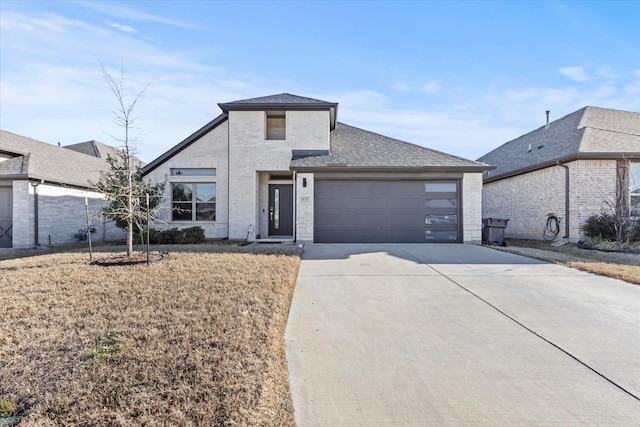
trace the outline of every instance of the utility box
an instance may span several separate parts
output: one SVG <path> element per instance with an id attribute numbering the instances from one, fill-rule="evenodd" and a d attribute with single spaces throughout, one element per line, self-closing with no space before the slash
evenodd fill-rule
<path id="1" fill-rule="evenodd" d="M 482 234 L 482 239 L 484 244 L 490 244 L 502 246 L 506 246 L 504 239 L 504 231 L 507 226 L 509 219 L 493 218 L 484 218 L 482 221 L 483 225 Z"/>

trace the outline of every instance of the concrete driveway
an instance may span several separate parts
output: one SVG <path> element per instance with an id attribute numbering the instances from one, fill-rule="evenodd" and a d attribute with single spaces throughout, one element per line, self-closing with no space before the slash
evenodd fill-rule
<path id="1" fill-rule="evenodd" d="M 384 244 L 348 245 L 308 244 L 305 249 L 286 331 L 287 354 L 297 426 L 484 425 L 640 425 L 640 286 L 474 245 Z"/>

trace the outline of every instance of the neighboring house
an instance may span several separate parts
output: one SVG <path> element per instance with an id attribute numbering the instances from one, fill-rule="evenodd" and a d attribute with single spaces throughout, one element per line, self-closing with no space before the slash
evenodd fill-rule
<path id="1" fill-rule="evenodd" d="M 505 144 L 477 159 L 497 167 L 484 175 L 483 200 L 483 217 L 510 219 L 504 233 L 507 237 L 541 239 L 550 213 L 560 219 L 560 232 L 556 237 L 575 242 L 584 238 L 582 227 L 588 217 L 612 209 L 618 199 L 620 208 L 625 214 L 640 216 L 640 113 L 592 107 L 587 106 Z"/>
<path id="2" fill-rule="evenodd" d="M 101 171 L 107 170 L 106 155 L 116 155 L 118 150 L 95 141 L 91 141 L 67 147 L 59 147 L 4 131 L 0 131 L 0 247 L 19 248 L 67 244 L 79 240 L 75 236 L 81 230 L 86 230 L 85 197 L 88 202 L 90 212 L 95 213 L 106 204 L 104 196 L 90 189 L 89 181 L 98 181 Z M 100 216 L 91 215 L 91 226 L 96 230 L 91 236 L 99 242 L 123 238 L 123 233 L 113 223 Z"/>
<path id="3" fill-rule="evenodd" d="M 144 168 L 144 177 L 154 182 L 166 182 L 164 227 L 189 227 L 199 225 L 205 230 L 206 237 L 270 241 L 365 242 L 481 242 L 481 195 L 482 175 L 490 166 L 387 137 L 337 122 L 337 104 L 284 93 L 276 95 L 219 104 L 222 114 Z"/>

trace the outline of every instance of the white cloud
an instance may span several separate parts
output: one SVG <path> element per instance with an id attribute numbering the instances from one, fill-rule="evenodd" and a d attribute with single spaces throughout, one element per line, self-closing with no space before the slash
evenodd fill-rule
<path id="1" fill-rule="evenodd" d="M 111 27 L 123 32 L 130 33 L 135 33 L 138 31 L 134 28 L 126 25 L 119 24 L 114 22 L 107 22 L 107 24 Z"/>
<path id="2" fill-rule="evenodd" d="M 441 86 L 434 79 L 426 83 L 415 85 L 411 85 L 403 81 L 398 82 L 392 85 L 392 89 L 397 91 L 406 92 L 423 92 L 428 94 L 437 92 L 441 90 Z"/>
<path id="3" fill-rule="evenodd" d="M 193 24 L 158 15 L 148 13 L 124 6 L 119 2 L 91 1 L 83 1 L 79 2 L 73 2 L 73 4 L 79 6 L 107 15 L 124 19 L 153 22 L 177 27 L 194 29 L 198 27 Z"/>
<path id="4" fill-rule="evenodd" d="M 561 74 L 577 82 L 585 82 L 590 80 L 590 76 L 584 71 L 583 67 L 579 66 L 569 66 L 571 67 L 566 67 L 558 69 Z"/>

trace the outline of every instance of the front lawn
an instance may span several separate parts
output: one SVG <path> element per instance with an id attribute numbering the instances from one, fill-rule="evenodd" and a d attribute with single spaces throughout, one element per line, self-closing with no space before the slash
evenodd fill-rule
<path id="1" fill-rule="evenodd" d="M 183 248 L 190 252 L 171 252 L 163 261 L 149 265 L 109 267 L 89 266 L 87 253 L 60 253 L 0 261 L 0 407 L 9 408 L 0 415 L 6 424 L 21 417 L 19 427 L 56 425 L 135 426 L 294 425 L 284 345 L 284 332 L 300 259 L 300 249 L 268 248 L 257 249 L 207 246 Z"/>

